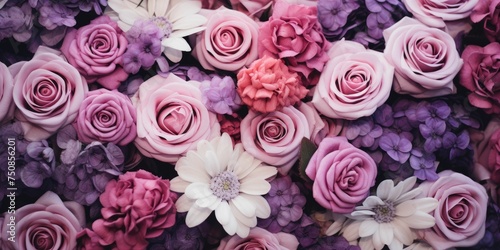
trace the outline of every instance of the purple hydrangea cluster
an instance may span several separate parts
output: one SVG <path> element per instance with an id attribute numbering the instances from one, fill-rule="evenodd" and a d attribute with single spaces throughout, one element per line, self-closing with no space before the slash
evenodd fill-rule
<path id="1" fill-rule="evenodd" d="M 22 192 L 22 185 L 18 185 L 20 181 L 20 174 L 21 166 L 26 164 L 23 157 L 26 153 L 29 142 L 25 140 L 22 128 L 20 123 L 16 122 L 11 124 L 5 124 L 0 127 L 0 142 L 1 140 L 0 149 L 0 202 L 7 193 L 7 188 L 10 181 L 14 178 L 16 182 L 16 187 L 18 188 L 17 193 L 18 194 Z M 8 156 L 13 156 L 15 159 L 15 175 L 9 174 L 9 161 L 13 158 Z M 15 148 L 9 149 L 9 141 L 15 141 Z M 15 155 L 10 155 L 13 153 Z"/>
<path id="2" fill-rule="evenodd" d="M 7 5 L 0 9 L 0 40 L 10 37 L 12 37 L 17 41 L 21 42 L 25 42 L 30 39 L 31 35 L 31 29 L 33 25 L 33 20 L 32 9 L 27 2 L 19 6 L 14 5 L 12 6 Z"/>
<path id="3" fill-rule="evenodd" d="M 126 34 L 127 39 L 129 43 L 126 51 L 123 56 L 124 69 L 129 73 L 135 74 L 142 68 L 147 69 L 151 68 L 156 61 L 160 58 L 162 51 L 161 40 L 164 36 L 164 33 L 153 20 L 137 20 Z"/>
<path id="4" fill-rule="evenodd" d="M 61 155 L 61 163 L 56 169 L 52 177 L 58 182 L 58 192 L 68 199 L 73 200 L 83 205 L 91 205 L 95 203 L 109 181 L 116 178 L 123 173 L 124 154 L 119 147 L 111 143 L 104 145 L 99 142 L 93 142 L 87 145 L 82 149 L 82 144 L 76 138 L 76 132 L 72 126 L 67 126 L 57 134 L 57 142 L 59 147 L 65 149 Z"/>
<path id="5" fill-rule="evenodd" d="M 379 165 L 386 177 L 400 179 L 414 175 L 421 180 L 435 180 L 439 177 L 436 173 L 440 163 L 449 164 L 463 158 L 471 156 L 470 138 L 466 127 L 478 127 L 477 121 L 470 117 L 470 112 L 465 109 L 463 105 L 452 98 L 448 100 L 432 100 L 416 101 L 405 99 L 398 100 L 393 105 L 385 104 L 379 107 L 372 116 L 359 119 L 350 123 L 345 129 L 347 138 L 356 146 L 365 149 Z"/>
<path id="6" fill-rule="evenodd" d="M 32 142 L 27 145 L 27 151 L 24 156 L 24 160 L 26 164 L 21 168 L 20 173 L 20 177 L 22 182 L 28 187 L 33 188 L 37 188 L 41 187 L 45 179 L 50 178 L 54 172 L 56 163 L 54 152 L 52 148 L 46 140 Z"/>
<path id="7" fill-rule="evenodd" d="M 153 239 L 149 240 L 148 250 L 199 250 L 204 249 L 205 244 L 203 235 L 200 226 L 196 227 L 190 228 L 184 223 L 176 223 L 173 227 L 166 229 L 160 236 Z M 185 221 L 185 217 L 187 213 L 177 213 L 176 217 L 176 221 Z"/>
<path id="8" fill-rule="evenodd" d="M 367 47 L 374 49 L 383 49 L 384 41 L 382 31 L 389 27 L 405 16 L 409 16 L 409 13 L 402 2 L 398 0 L 318 0 L 318 18 L 322 26 L 326 38 L 331 41 L 335 41 L 343 38 L 359 42 Z"/>
<path id="9" fill-rule="evenodd" d="M 320 238 L 316 244 L 308 248 L 308 249 L 317 250 L 329 249 L 344 250 L 360 250 L 360 246 L 350 245 L 349 243 L 344 237 L 340 236 L 327 236 L 329 237 L 324 237 Z"/>
<path id="10" fill-rule="evenodd" d="M 218 114 L 226 114 L 231 115 L 235 111 L 239 109 L 242 102 L 238 94 L 237 93 L 234 81 L 230 76 L 226 76 L 222 78 L 218 76 L 214 76 L 211 80 L 206 80 L 202 81 L 199 87 L 202 93 L 202 100 L 204 104 L 209 110 L 214 112 Z"/>
<path id="11" fill-rule="evenodd" d="M 488 205 L 487 212 L 487 218 L 485 224 L 486 229 L 485 232 L 484 237 L 480 240 L 478 244 L 473 247 L 476 249 L 484 250 L 489 249 L 499 249 L 500 245 L 500 209 L 494 202 L 490 201 Z"/>

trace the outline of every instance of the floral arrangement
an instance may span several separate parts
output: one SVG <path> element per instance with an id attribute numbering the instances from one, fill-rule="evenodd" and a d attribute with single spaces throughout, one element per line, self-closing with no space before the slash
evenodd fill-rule
<path id="1" fill-rule="evenodd" d="M 0 249 L 350 249 L 500 249 L 500 0 L 175 0 L 0 0 Z"/>

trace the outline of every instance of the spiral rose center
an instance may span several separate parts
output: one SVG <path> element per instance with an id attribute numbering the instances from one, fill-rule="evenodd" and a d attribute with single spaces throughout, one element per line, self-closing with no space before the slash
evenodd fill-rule
<path id="1" fill-rule="evenodd" d="M 228 52 L 234 52 L 238 50 L 239 50 L 240 46 L 243 41 L 243 39 L 240 34 L 242 32 L 235 29 L 237 28 L 231 27 L 226 27 L 226 28 L 218 30 L 216 36 L 218 38 L 216 42 L 214 44 L 218 45 L 217 46 L 216 48 L 218 53 L 226 54 Z"/>
<path id="2" fill-rule="evenodd" d="M 394 204 L 390 201 L 385 201 L 385 204 L 375 206 L 372 211 L 375 213 L 374 218 L 375 221 L 379 223 L 386 223 L 390 222 L 394 219 L 395 215 L 395 209 Z"/>
<path id="3" fill-rule="evenodd" d="M 163 34 L 163 38 L 167 38 L 171 35 L 173 28 L 172 24 L 169 20 L 164 17 L 153 17 L 151 20 L 160 30 Z"/>
<path id="4" fill-rule="evenodd" d="M 35 86 L 33 98 L 33 103 L 38 107 L 42 107 L 49 106 L 54 102 L 56 101 L 58 93 L 58 89 L 57 84 L 50 80 L 43 80 L 36 84 Z"/>
<path id="5" fill-rule="evenodd" d="M 409 64 L 417 71 L 428 72 L 432 72 L 438 70 L 443 67 L 446 62 L 446 45 L 441 41 L 431 37 L 426 37 L 416 41 L 415 47 L 410 50 Z"/>
<path id="6" fill-rule="evenodd" d="M 191 110 L 187 107 L 183 105 L 177 104 L 172 104 L 166 108 L 159 114 L 158 121 L 160 128 L 167 132 L 171 134 L 179 135 L 184 133 L 191 125 L 193 117 Z"/>
<path id="7" fill-rule="evenodd" d="M 236 175 L 232 172 L 228 171 L 225 171 L 220 173 L 211 179 L 210 184 L 210 188 L 215 196 L 224 200 L 228 201 L 233 199 L 238 196 L 240 187 L 239 181 Z"/>
<path id="8" fill-rule="evenodd" d="M 264 139 L 265 141 L 270 142 L 274 142 L 278 141 L 284 137 L 286 135 L 287 131 L 285 128 L 285 124 L 281 121 L 269 121 L 265 123 L 264 123 L 260 133 L 261 133 L 260 137 Z"/>
<path id="9" fill-rule="evenodd" d="M 33 236 L 34 242 L 32 242 L 33 246 L 37 249 L 46 250 L 51 249 L 54 247 L 54 243 L 52 238 L 50 232 L 46 232 L 45 230 L 38 230 L 40 231 L 36 231 Z"/>

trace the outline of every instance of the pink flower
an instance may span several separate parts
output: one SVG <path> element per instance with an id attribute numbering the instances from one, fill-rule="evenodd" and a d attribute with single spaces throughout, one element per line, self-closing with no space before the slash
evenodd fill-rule
<path id="1" fill-rule="evenodd" d="M 170 184 L 169 180 L 164 180 L 144 170 L 140 170 L 136 172 L 127 172 L 123 175 L 119 175 L 119 181 L 113 180 L 108 183 L 104 192 L 100 197 L 100 201 L 103 207 L 101 211 L 103 218 L 96 221 L 92 224 L 92 228 L 101 238 L 99 243 L 106 246 L 115 243 L 118 249 L 142 249 L 146 247 L 148 243 L 146 239 L 150 239 L 160 236 L 165 229 L 171 227 L 175 224 L 175 216 L 176 212 L 175 203 L 177 199 L 177 195 L 170 191 Z"/>
<path id="2" fill-rule="evenodd" d="M 137 134 L 136 129 L 136 111 L 129 97 L 115 90 L 111 91 L 106 89 L 100 89 L 89 92 L 80 107 L 77 119 L 75 120 L 74 127 L 78 134 L 79 141 L 89 144 L 93 141 L 110 142 L 122 146 L 126 145 L 134 140 Z"/>
<path id="3" fill-rule="evenodd" d="M 79 232 L 77 236 L 77 240 L 78 244 L 77 249 L 80 250 L 104 250 L 104 246 L 103 246 L 99 243 L 100 237 L 93 231 L 87 228 L 85 228 L 85 229 Z"/>
<path id="4" fill-rule="evenodd" d="M 422 197 L 431 197 L 438 200 L 438 206 L 432 214 L 435 219 L 435 226 L 429 229 L 423 230 L 418 232 L 419 236 L 425 240 L 435 249 L 447 249 L 455 247 L 464 247 L 473 246 L 481 240 L 485 232 L 485 224 L 488 199 L 488 195 L 483 187 L 465 175 L 448 170 L 439 173 L 439 179 L 434 182 L 426 181 L 419 186 L 422 191 Z"/>
<path id="5" fill-rule="evenodd" d="M 280 60 L 265 56 L 264 58 L 256 60 L 249 68 L 240 70 L 237 76 L 238 80 L 237 85 L 237 90 L 243 102 L 252 109 L 259 112 L 272 112 L 294 104 L 298 102 L 307 95 L 308 90 L 304 86 L 300 85 L 299 79 L 297 73 L 290 73 L 287 66 Z"/>
<path id="6" fill-rule="evenodd" d="M 233 142 L 233 146 L 234 145 L 240 142 L 241 142 L 240 128 L 240 124 L 242 119 L 237 113 L 232 113 L 234 114 L 230 115 L 224 114 L 226 115 L 217 114 L 217 118 L 219 123 L 220 123 L 221 129 L 221 133 L 227 133 L 231 138 Z"/>
<path id="7" fill-rule="evenodd" d="M 310 103 L 301 103 L 298 108 L 305 116 L 309 124 L 310 132 L 310 139 L 316 146 L 326 137 L 336 136 L 340 134 L 343 128 L 344 120 L 338 119 L 333 119 L 327 118 L 320 116 L 316 109 L 314 108 L 313 104 L 309 102 Z"/>
<path id="8" fill-rule="evenodd" d="M 137 93 L 131 98 L 137 112 L 137 137 L 134 142 L 141 153 L 148 157 L 151 157 L 165 162 L 174 163 L 182 156 L 190 150 L 196 148 L 197 142 L 201 140 L 209 140 L 220 135 L 220 126 L 214 113 L 208 111 L 202 101 L 201 93 L 198 87 L 199 82 L 191 81 L 187 82 L 172 74 L 165 78 L 159 75 L 153 77 L 142 83 Z"/>
<path id="9" fill-rule="evenodd" d="M 473 9 L 481 0 L 456 0 L 452 1 L 444 0 L 435 1 L 423 0 L 402 0 L 408 11 L 412 13 L 414 17 L 423 23 L 431 27 L 442 28 L 446 27 L 445 22 L 461 20 L 469 17 Z"/>
<path id="10" fill-rule="evenodd" d="M 386 58 L 395 68 L 394 90 L 400 94 L 408 94 L 418 98 L 434 97 L 451 94 L 456 92 L 456 88 L 453 83 L 453 79 L 461 69 L 463 62 L 459 55 L 453 38 L 447 33 L 439 29 L 429 27 L 412 18 L 405 17 L 382 33 L 387 44 L 384 53 Z"/>
<path id="11" fill-rule="evenodd" d="M 264 23 L 260 28 L 260 33 L 259 56 L 269 55 L 274 58 L 281 58 L 290 69 L 300 74 L 306 80 L 303 85 L 312 85 L 316 84 L 320 73 L 322 72 L 325 64 L 329 59 L 327 53 L 330 44 L 323 35 L 321 26 L 317 19 L 317 10 L 316 6 L 310 6 L 290 4 L 285 1 L 277 1 L 273 8 L 273 13 L 268 22 Z"/>
<path id="12" fill-rule="evenodd" d="M 297 249 L 299 245 L 297 238 L 293 235 L 286 233 L 281 232 L 274 234 L 262 228 L 257 227 L 251 229 L 249 234 L 246 238 L 242 238 L 236 235 L 234 236 L 228 236 L 221 240 L 220 244 L 217 250 L 230 250 L 257 249 L 267 249 L 280 250 Z"/>
<path id="13" fill-rule="evenodd" d="M 500 42 L 500 0 L 480 0 L 476 6 L 475 6 L 471 15 L 471 20 L 476 23 L 481 22 L 479 21 L 485 20 L 483 25 L 486 36 L 490 42 L 494 42 L 495 41 Z"/>
<path id="14" fill-rule="evenodd" d="M 15 118 L 21 122 L 23 129 L 25 138 L 31 141 L 37 141 L 46 139 L 60 128 L 73 122 L 77 115 L 80 106 L 88 90 L 88 86 L 85 80 L 73 66 L 65 61 L 61 53 L 50 48 L 41 46 L 30 61 L 24 62 L 19 62 L 10 66 L 9 69 L 14 77 L 13 99 L 17 109 L 15 113 Z"/>
<path id="15" fill-rule="evenodd" d="M 2 227 L 0 239 L 3 243 L 3 249 L 76 249 L 76 243 L 77 235 L 85 223 L 85 211 L 82 205 L 72 201 L 68 202 L 63 202 L 55 193 L 48 191 L 38 199 L 35 203 L 26 205 L 18 209 L 12 214 L 15 218 L 15 243 L 8 240 L 9 235 L 8 231 L 13 229 L 6 223 L 10 222 L 8 213 L 0 227 Z"/>
<path id="16" fill-rule="evenodd" d="M 320 113 L 328 117 L 352 120 L 373 114 L 377 108 L 387 100 L 391 91 L 393 80 L 394 68 L 387 62 L 382 53 L 366 49 L 360 44 L 356 42 L 342 40 L 334 44 L 328 53 L 331 59 L 326 65 L 324 70 L 320 78 L 314 93 L 312 103 Z"/>
<path id="17" fill-rule="evenodd" d="M 252 111 L 249 112 L 242 121 L 240 126 L 241 136 L 241 141 L 245 150 L 256 158 L 270 165 L 278 167 L 278 171 L 282 174 L 287 174 L 292 166 L 298 158 L 301 140 L 305 137 L 310 139 L 310 131 L 307 119 L 301 112 L 292 106 L 285 107 L 281 110 L 263 114 Z"/>
<path id="18" fill-rule="evenodd" d="M 6 65 L 0 62 L 0 124 L 4 124 L 13 118 L 15 105 L 12 101 L 13 97 L 13 84 L 14 80 Z"/>
<path id="19" fill-rule="evenodd" d="M 273 0 L 230 0 L 230 1 L 232 8 L 249 16 L 254 16 L 258 18 L 260 18 L 263 13 L 268 9 L 270 8 L 273 2 Z"/>
<path id="20" fill-rule="evenodd" d="M 485 110 L 485 112 L 490 113 L 500 114 L 500 92 L 498 92 L 498 88 L 500 85 L 500 44 L 496 42 L 488 44 L 485 48 L 474 45 L 470 45 L 466 47 L 462 54 L 462 59 L 465 62 L 460 73 L 460 83 L 472 92 L 468 97 L 468 98 L 472 105 Z"/>
<path id="21" fill-rule="evenodd" d="M 254 61 L 258 58 L 258 48 L 257 50 L 259 36 L 258 31 L 259 28 L 256 22 L 241 12 L 224 8 L 220 8 L 214 11 L 207 11 L 206 14 L 208 19 L 205 30 L 196 36 L 196 44 L 193 50 L 193 54 L 199 61 L 203 68 L 210 70 L 218 69 L 236 72 L 245 66 L 249 66 Z"/>
<path id="22" fill-rule="evenodd" d="M 375 179 L 377 174 L 377 166 L 373 159 L 365 152 L 355 147 L 347 141 L 346 137 L 328 137 L 321 142 L 317 150 L 313 155 L 306 169 L 306 173 L 309 178 L 314 181 L 313 186 L 313 197 L 320 205 L 336 213 L 349 213 L 353 211 L 357 204 L 361 202 L 369 195 L 370 189 L 375 183 Z"/>
<path id="23" fill-rule="evenodd" d="M 108 16 L 100 16 L 87 25 L 77 30 L 72 30 L 67 33 L 61 47 L 61 50 L 67 58 L 70 63 L 84 76 L 89 83 L 96 81 L 103 86 L 109 89 L 115 89 L 128 77 L 128 73 L 125 72 L 122 66 L 122 56 L 127 48 L 128 42 L 125 36 L 116 23 Z"/>

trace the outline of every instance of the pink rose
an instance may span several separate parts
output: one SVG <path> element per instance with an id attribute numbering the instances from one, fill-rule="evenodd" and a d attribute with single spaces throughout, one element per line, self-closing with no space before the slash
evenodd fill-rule
<path id="1" fill-rule="evenodd" d="M 479 1 L 485 1 L 483 0 L 440 0 L 436 1 L 424 0 L 402 0 L 405 6 L 412 15 L 421 22 L 431 27 L 442 28 L 446 27 L 445 22 L 451 21 L 455 21 L 468 18 L 470 15 L 475 5 L 477 5 Z"/>
<path id="2" fill-rule="evenodd" d="M 240 124 L 242 119 L 241 116 L 236 113 L 231 114 L 233 115 L 224 114 L 226 115 L 217 114 L 217 118 L 219 123 L 221 127 L 221 133 L 227 133 L 231 138 L 233 142 L 233 146 L 234 145 L 242 141 L 239 139 L 241 138 L 240 131 Z"/>
<path id="3" fill-rule="evenodd" d="M 342 40 L 334 44 L 328 53 L 331 59 L 326 65 L 314 92 L 312 103 L 320 113 L 328 117 L 352 120 L 373 114 L 377 108 L 387 100 L 390 94 L 393 82 L 394 68 L 387 62 L 382 53 L 365 49 L 362 44 L 355 42 Z"/>
<path id="4" fill-rule="evenodd" d="M 273 8 L 273 13 L 269 20 L 260 27 L 259 50 L 259 57 L 266 55 L 284 60 L 286 65 L 292 70 L 300 74 L 304 79 L 304 85 L 312 85 L 316 84 L 319 76 L 322 71 L 325 64 L 329 59 L 327 54 L 330 44 L 324 37 L 321 26 L 317 19 L 317 10 L 316 6 L 297 5 L 288 3 L 285 1 L 277 1 Z"/>
<path id="5" fill-rule="evenodd" d="M 112 21 L 110 17 L 104 15 L 95 19 L 88 25 L 82 27 L 77 30 L 72 30 L 67 33 L 61 47 L 61 50 L 67 58 L 70 63 L 84 76 L 89 83 L 96 81 L 103 86 L 109 89 L 116 89 L 128 76 L 122 66 L 122 56 L 127 48 L 128 42 L 124 34 L 118 26 L 116 22 Z"/>
<path id="6" fill-rule="evenodd" d="M 13 118 L 15 105 L 12 101 L 13 97 L 13 85 L 14 81 L 12 76 L 6 65 L 0 62 L 0 124 L 4 124 Z"/>
<path id="7" fill-rule="evenodd" d="M 88 86 L 85 80 L 73 66 L 65 61 L 61 53 L 50 48 L 41 46 L 30 61 L 24 62 L 19 62 L 10 66 L 9 69 L 14 77 L 13 100 L 17 107 L 15 114 L 15 118 L 21 122 L 23 128 L 25 139 L 32 141 L 37 141 L 46 139 L 53 134 L 60 128 L 73 122 L 77 115 L 80 106 L 88 90 Z"/>
<path id="8" fill-rule="evenodd" d="M 495 41 L 500 42 L 500 0 L 480 0 L 476 6 L 475 6 L 471 15 L 471 20 L 476 23 L 481 22 L 479 21 L 485 20 L 483 25 L 486 36 L 490 42 L 494 42 Z"/>
<path id="9" fill-rule="evenodd" d="M 431 28 L 411 18 L 405 17 L 382 33 L 387 44 L 384 53 L 386 58 L 395 68 L 394 90 L 398 93 L 403 94 L 407 94 L 419 98 L 434 97 L 456 93 L 456 89 L 453 83 L 453 79 L 461 69 L 463 62 L 459 55 L 453 38 L 447 33 L 436 28 Z"/>
<path id="10" fill-rule="evenodd" d="M 77 249 L 80 250 L 104 250 L 104 246 L 103 246 L 99 243 L 100 237 L 93 231 L 87 228 L 85 228 L 85 229 L 79 232 L 77 236 L 77 244 L 78 242 Z"/>
<path id="11" fill-rule="evenodd" d="M 273 0 L 230 0 L 230 1 L 232 8 L 249 16 L 253 16 L 259 18 L 260 18 L 263 13 L 270 8 L 273 2 Z"/>
<path id="12" fill-rule="evenodd" d="M 55 193 L 48 191 L 38 199 L 35 203 L 26 205 L 16 210 L 14 215 L 6 213 L 1 228 L 2 233 L 0 237 L 4 245 L 2 249 L 41 249 L 45 250 L 54 249 L 76 249 L 77 235 L 85 224 L 85 210 L 81 205 L 73 201 L 63 202 Z M 13 229 L 8 224 L 11 215 L 15 217 L 15 242 L 8 241 L 9 234 L 8 231 Z"/>
<path id="13" fill-rule="evenodd" d="M 242 100 L 249 108 L 259 112 L 272 112 L 297 103 L 308 94 L 308 90 L 300 84 L 300 80 L 297 74 L 289 72 L 288 68 L 281 60 L 265 56 L 265 57 L 257 60 L 247 69 L 243 69 L 237 73 L 237 91 Z"/>
<path id="14" fill-rule="evenodd" d="M 136 111 L 129 97 L 115 90 L 111 91 L 106 89 L 100 89 L 89 92 L 80 107 L 77 119 L 75 120 L 74 127 L 78 134 L 78 139 L 83 142 L 89 144 L 93 141 L 110 142 L 122 146 L 126 145 L 134 140 L 136 136 Z"/>
<path id="15" fill-rule="evenodd" d="M 286 174 L 298 158 L 301 140 L 305 137 L 310 139 L 310 131 L 307 119 L 301 112 L 292 106 L 291 106 L 282 108 L 282 110 L 269 113 L 258 113 L 251 110 L 242 121 L 240 126 L 241 136 L 241 141 L 245 150 L 256 158 L 270 165 L 278 167 L 278 171 L 282 174 Z"/>
<path id="16" fill-rule="evenodd" d="M 252 62 L 258 58 L 258 43 L 259 35 L 258 30 L 259 28 L 256 22 L 241 12 L 224 8 L 219 8 L 218 10 L 206 12 L 208 20 L 204 31 L 197 35 L 196 40 L 196 44 L 193 50 L 193 54 L 199 61 L 203 68 L 210 70 L 218 69 L 236 72 L 245 66 L 249 66 Z"/>
<path id="17" fill-rule="evenodd" d="M 242 238 L 236 235 L 234 236 L 228 236 L 221 240 L 220 244 L 217 250 L 233 250 L 256 249 L 263 249 L 282 250 L 286 250 L 297 249 L 299 245 L 297 238 L 291 234 L 280 232 L 275 234 L 261 228 L 257 227 L 251 229 L 249 234 L 246 238 Z"/>
<path id="18" fill-rule="evenodd" d="M 100 201 L 103 207 L 101 211 L 103 218 L 96 221 L 92 224 L 92 228 L 101 238 L 99 243 L 106 246 L 115 243 L 118 249 L 145 249 L 148 243 L 146 239 L 150 239 L 160 236 L 166 228 L 172 227 L 175 223 L 175 216 L 176 212 L 175 203 L 177 199 L 177 195 L 170 191 L 170 181 L 162 179 L 144 170 L 140 170 L 136 172 L 127 172 L 123 175 L 119 175 L 119 181 L 113 180 L 106 185 L 105 192 L 101 194 Z"/>
<path id="19" fill-rule="evenodd" d="M 208 111 L 202 101 L 201 91 L 198 89 L 199 82 L 191 81 L 187 82 L 170 73 L 166 79 L 159 75 L 153 77 L 142 83 L 137 93 L 131 98 L 137 112 L 137 137 L 134 143 L 142 154 L 165 162 L 174 163 L 182 156 L 190 150 L 195 148 L 199 140 L 209 140 L 220 135 L 220 126 L 214 113 Z"/>
<path id="20" fill-rule="evenodd" d="M 336 213 L 348 213 L 352 212 L 357 204 L 361 202 L 369 195 L 370 189 L 375 183 L 375 179 L 377 175 L 377 166 L 374 160 L 365 152 L 355 147 L 347 141 L 346 137 L 328 137 L 323 140 L 309 162 L 306 169 L 306 173 L 309 178 L 314 181 L 313 186 L 313 197 L 320 205 Z"/>
<path id="21" fill-rule="evenodd" d="M 298 109 L 305 115 L 307 120 L 309 124 L 310 132 L 310 140 L 317 146 L 325 137 L 336 136 L 340 134 L 342 130 L 343 126 L 344 120 L 321 117 L 317 111 L 314 107 L 312 103 L 301 103 Z"/>
<path id="22" fill-rule="evenodd" d="M 500 44 L 496 42 L 488 44 L 485 48 L 474 45 L 468 45 L 462 53 L 462 59 L 465 62 L 460 73 L 460 83 L 473 93 L 467 96 L 472 105 L 485 110 L 489 114 L 493 113 L 500 114 L 500 92 L 497 90 L 500 85 Z"/>
<path id="23" fill-rule="evenodd" d="M 429 229 L 418 231 L 419 236 L 425 240 L 435 249 L 446 249 L 454 247 L 464 247 L 473 246 L 481 240 L 485 232 L 485 224 L 488 201 L 488 195 L 483 187 L 465 175 L 448 170 L 439 173 L 439 179 L 434 182 L 425 181 L 419 187 L 422 191 L 422 197 L 431 197 L 437 199 L 439 203 L 437 207 L 432 214 L 435 219 L 435 226 Z"/>

